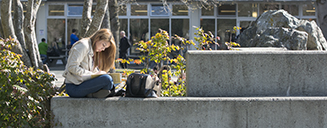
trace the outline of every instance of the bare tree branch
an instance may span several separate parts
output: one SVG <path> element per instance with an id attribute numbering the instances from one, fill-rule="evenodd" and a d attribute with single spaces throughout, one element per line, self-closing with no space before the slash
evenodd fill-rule
<path id="1" fill-rule="evenodd" d="M 108 6 L 108 1 L 106 0 L 98 0 L 97 3 L 95 13 L 93 17 L 92 22 L 88 31 L 87 31 L 85 36 L 88 37 L 90 36 L 98 30 L 100 29 L 104 15 L 106 10 Z"/>
<path id="2" fill-rule="evenodd" d="M 32 64 L 35 68 L 42 68 L 42 64 L 40 55 L 38 49 L 36 37 L 35 30 L 35 24 L 36 16 L 37 12 L 42 0 L 29 0 L 28 3 L 28 5 L 26 11 L 27 11 L 26 14 L 24 24 L 25 39 L 27 48 L 29 50 L 29 54 Z"/>
<path id="3" fill-rule="evenodd" d="M 79 36 L 80 39 L 86 37 L 85 33 L 86 35 L 86 33 L 89 29 L 89 27 L 92 21 L 91 14 L 92 10 L 92 6 L 93 0 L 86 0 L 84 1 L 83 10 L 82 19 L 81 23 L 82 21 L 79 31 L 80 35 Z"/>
<path id="4" fill-rule="evenodd" d="M 15 39 L 17 39 L 15 34 L 12 21 L 11 10 L 12 4 L 12 0 L 2 0 L 1 9 L 1 17 L 3 32 L 3 36 L 4 38 L 8 38 L 9 36 Z"/>
<path id="5" fill-rule="evenodd" d="M 23 18 L 24 20 L 23 11 L 23 7 L 20 1 L 21 0 L 13 0 L 13 7 L 16 7 L 12 9 L 14 10 L 14 18 L 16 20 L 12 21 L 14 22 L 14 27 L 15 33 L 17 37 L 17 39 L 21 45 L 23 49 L 26 49 L 25 38 L 24 40 L 23 25 Z"/>
<path id="6" fill-rule="evenodd" d="M 0 37 L 3 37 L 3 30 L 1 20 L 1 16 L 0 18 Z"/>
<path id="7" fill-rule="evenodd" d="M 116 43 L 116 49 L 119 49 L 119 43 L 120 37 L 119 39 L 120 28 L 119 15 L 119 8 L 117 0 L 110 0 L 109 2 L 110 20 L 111 30 L 114 36 Z M 119 50 L 116 50 L 116 57 L 119 57 Z"/>
<path id="8" fill-rule="evenodd" d="M 106 28 L 110 30 L 111 30 L 110 25 L 110 18 L 109 14 L 110 16 L 109 12 L 109 8 L 108 8 L 107 9 L 105 12 L 105 13 L 102 23 L 101 28 Z M 109 7 L 109 3 L 110 3 L 109 1 L 108 6 Z"/>

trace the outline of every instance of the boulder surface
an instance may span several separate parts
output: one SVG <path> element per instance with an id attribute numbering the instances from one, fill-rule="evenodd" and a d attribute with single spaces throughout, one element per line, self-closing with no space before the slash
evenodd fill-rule
<path id="1" fill-rule="evenodd" d="M 242 32 L 237 40 L 242 47 L 284 47 L 290 50 L 327 50 L 327 43 L 320 28 L 315 21 L 300 20 L 295 17 L 291 15 L 285 10 L 269 10 L 257 18 L 256 21 L 252 22 L 247 29 Z"/>

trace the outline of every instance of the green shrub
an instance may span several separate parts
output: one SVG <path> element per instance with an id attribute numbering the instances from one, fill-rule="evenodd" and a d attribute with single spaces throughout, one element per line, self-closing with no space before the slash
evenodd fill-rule
<path id="1" fill-rule="evenodd" d="M 170 70 L 161 71 L 160 70 L 158 74 L 162 85 L 162 89 L 161 96 L 186 96 L 186 72 L 187 74 L 186 67 L 186 61 L 183 56 L 179 55 L 177 57 L 171 58 L 169 56 L 172 51 L 183 49 L 182 47 L 171 45 L 166 41 L 170 39 L 169 35 L 166 30 L 161 30 L 147 42 L 141 41 L 135 44 L 140 46 L 136 49 L 141 51 L 144 55 L 139 57 L 141 58 L 136 62 L 141 63 L 145 62 L 145 68 L 141 70 L 141 73 L 152 73 L 154 72 L 148 69 L 149 61 L 154 61 L 158 66 L 158 71 L 163 66 L 167 66 L 174 71 Z M 186 39 L 175 34 L 173 38 L 177 39 L 181 41 L 183 45 L 192 45 L 198 50 L 204 50 L 206 46 L 208 46 L 211 44 L 219 45 L 216 40 L 220 40 L 219 36 L 215 38 L 211 32 L 205 33 L 201 27 L 196 27 L 197 32 L 194 33 L 195 36 L 194 39 L 197 43 L 197 45 L 191 40 Z M 234 46 L 239 46 L 239 44 L 229 41 L 231 42 L 225 42 L 225 44 L 230 50 Z M 124 59 L 118 59 L 119 62 L 124 63 L 128 63 L 136 60 L 128 59 L 130 60 Z M 173 75 L 178 76 L 177 81 L 171 81 L 169 76 Z M 163 62 L 167 62 L 166 61 L 171 63 L 171 65 L 163 65 Z M 234 34 L 238 28 L 240 27 L 234 27 Z M 127 75 L 131 73 L 130 71 Z"/>
<path id="2" fill-rule="evenodd" d="M 149 41 L 145 42 L 141 41 L 136 44 L 140 47 L 137 49 L 144 53 L 147 53 L 143 56 L 139 56 L 142 62 L 146 62 L 146 67 L 140 72 L 145 73 L 153 72 L 148 69 L 149 60 L 157 63 L 157 68 L 159 71 L 158 75 L 161 81 L 162 87 L 161 97 L 162 96 L 185 96 L 186 94 L 185 81 L 187 79 L 178 79 L 178 81 L 171 81 L 169 76 L 170 76 L 174 75 L 179 76 L 186 72 L 185 71 L 185 59 L 180 55 L 176 57 L 171 58 L 170 55 L 173 51 L 177 51 L 182 49 L 182 48 L 173 44 L 169 44 L 168 41 L 170 38 L 168 33 L 164 30 L 160 30 L 160 32 L 156 33 L 156 35 L 152 37 Z M 162 70 L 163 64 L 165 62 L 170 62 L 171 66 L 167 65 L 168 69 L 173 69 L 174 72 L 170 72 L 173 70 Z M 186 43 L 191 44 L 194 42 L 183 42 L 185 41 L 181 42 L 185 45 Z M 176 38 L 180 38 L 182 37 L 178 37 L 176 34 Z"/>
<path id="3" fill-rule="evenodd" d="M 16 45 L 17 41 L 13 39 L 0 39 L 0 81 L 0 100 L 0 126 L 3 127 L 50 127 L 50 106 L 49 101 L 55 92 L 51 82 L 55 80 L 55 77 L 51 74 L 48 73 L 41 70 L 30 67 L 26 67 L 21 60 L 21 55 L 15 53 L 10 51 L 12 47 Z"/>
<path id="4" fill-rule="evenodd" d="M 205 31 L 200 27 L 196 28 L 197 32 L 193 34 L 197 36 L 194 37 L 194 40 L 198 42 L 198 45 L 194 47 L 198 50 L 204 50 L 205 45 L 206 46 L 209 46 L 211 44 L 215 44 L 219 46 L 219 45 L 215 40 L 214 36 L 210 31 L 207 33 L 203 32 Z M 211 50 L 210 47 L 209 50 Z M 218 37 L 217 39 L 219 39 Z"/>

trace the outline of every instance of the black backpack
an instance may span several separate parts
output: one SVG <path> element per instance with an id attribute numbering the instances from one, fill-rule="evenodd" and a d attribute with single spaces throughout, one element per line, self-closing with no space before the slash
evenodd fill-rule
<path id="1" fill-rule="evenodd" d="M 150 97 L 160 97 L 161 85 L 158 78 L 159 77 L 153 76 L 155 77 L 151 77 L 151 75 L 147 74 L 133 73 L 129 75 L 126 82 L 126 97 L 139 97 L 143 98 Z"/>

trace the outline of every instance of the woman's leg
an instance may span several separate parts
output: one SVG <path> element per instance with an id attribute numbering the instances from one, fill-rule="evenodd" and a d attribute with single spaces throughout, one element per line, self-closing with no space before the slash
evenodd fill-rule
<path id="1" fill-rule="evenodd" d="M 70 84 L 66 84 L 66 90 L 69 96 L 72 97 L 80 98 L 81 97 L 86 97 L 87 94 L 93 93 L 98 91 L 101 89 L 110 90 L 112 89 L 114 84 L 113 85 L 113 80 L 111 76 L 107 74 L 105 74 L 89 80 L 85 81 L 79 85 Z"/>

